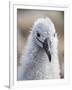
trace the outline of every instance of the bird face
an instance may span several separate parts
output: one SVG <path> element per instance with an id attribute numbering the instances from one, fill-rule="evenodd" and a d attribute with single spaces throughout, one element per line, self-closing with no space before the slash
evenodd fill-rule
<path id="1" fill-rule="evenodd" d="M 44 50 L 46 53 L 48 57 L 50 62 L 51 62 L 51 51 L 50 53 L 53 43 L 54 43 L 54 39 L 56 34 L 55 33 L 55 29 L 53 24 L 51 20 L 47 18 L 43 19 L 39 19 L 35 24 L 33 28 L 34 33 L 32 34 L 34 34 L 34 38 L 37 45 L 44 49 Z"/>

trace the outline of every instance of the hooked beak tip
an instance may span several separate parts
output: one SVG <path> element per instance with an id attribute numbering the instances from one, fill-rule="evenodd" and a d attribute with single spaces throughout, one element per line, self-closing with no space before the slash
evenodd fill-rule
<path id="1" fill-rule="evenodd" d="M 49 62 L 51 62 L 51 56 L 50 52 L 48 52 Z"/>

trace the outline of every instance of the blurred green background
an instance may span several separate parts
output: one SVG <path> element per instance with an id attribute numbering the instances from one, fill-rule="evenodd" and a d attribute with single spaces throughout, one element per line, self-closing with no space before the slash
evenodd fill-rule
<path id="1" fill-rule="evenodd" d="M 58 34 L 59 43 L 58 46 L 59 56 L 59 60 L 61 72 L 62 79 L 64 76 L 64 12 L 62 11 L 56 11 L 52 10 L 54 11 L 50 10 L 37 10 L 23 9 L 17 9 L 17 63 L 18 67 L 20 64 L 20 60 L 22 59 L 20 59 L 22 55 L 23 51 L 24 53 L 24 48 L 26 44 L 28 36 L 31 30 L 31 28 L 33 24 L 38 18 L 45 17 L 49 17 L 53 22 L 55 26 L 56 30 L 56 31 Z"/>

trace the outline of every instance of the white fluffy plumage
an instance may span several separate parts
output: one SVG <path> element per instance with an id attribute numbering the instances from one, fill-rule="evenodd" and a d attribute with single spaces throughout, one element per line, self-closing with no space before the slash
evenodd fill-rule
<path id="1" fill-rule="evenodd" d="M 56 79 L 60 78 L 60 70 L 59 66 L 58 51 L 58 39 L 54 25 L 52 21 L 48 18 L 39 18 L 34 24 L 32 28 L 32 30 L 28 38 L 28 39 L 25 51 L 24 50 L 24 54 L 22 58 L 22 62 L 20 68 L 19 66 L 18 75 L 18 80 L 32 80 L 47 79 Z M 43 46 L 42 42 L 44 42 L 45 38 L 47 38 L 48 48 L 49 51 L 51 55 L 51 62 L 50 62 L 48 57 L 44 49 L 43 50 Z"/>

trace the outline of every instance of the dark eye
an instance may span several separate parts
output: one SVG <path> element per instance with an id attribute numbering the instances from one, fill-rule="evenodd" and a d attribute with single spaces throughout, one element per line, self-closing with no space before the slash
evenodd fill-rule
<path id="1" fill-rule="evenodd" d="M 37 33 L 37 36 L 40 37 L 40 35 L 41 34 Z"/>

